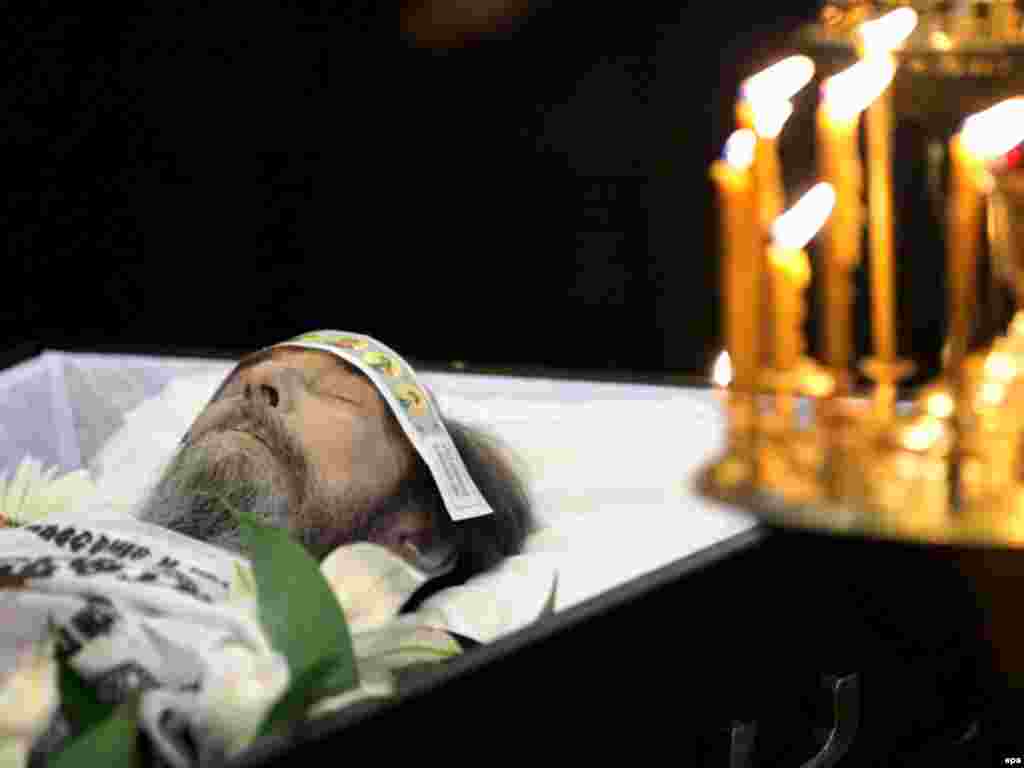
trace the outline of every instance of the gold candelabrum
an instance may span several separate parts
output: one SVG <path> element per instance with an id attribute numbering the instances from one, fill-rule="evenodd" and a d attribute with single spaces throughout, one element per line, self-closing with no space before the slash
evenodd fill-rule
<path id="1" fill-rule="evenodd" d="M 701 471 L 701 489 L 708 495 L 745 506 L 765 518 L 786 525 L 926 542 L 1024 546 L 1024 235 L 1024 170 L 1016 167 L 1024 134 L 1024 89 L 1002 65 L 1024 50 L 1024 30 L 1014 1 L 969 4 L 921 2 L 912 5 L 832 2 L 824 7 L 820 23 L 801 34 L 816 53 L 841 52 L 851 63 L 823 81 L 816 116 L 817 183 L 787 210 L 778 148 L 797 93 L 814 77 L 815 59 L 792 55 L 744 81 L 736 108 L 737 128 L 710 172 L 718 194 L 722 250 L 722 315 L 726 352 L 716 363 L 713 379 L 725 396 L 729 433 L 724 453 Z M 949 167 L 944 193 L 948 330 L 941 375 L 904 400 L 899 388 L 915 368 L 896 348 L 893 241 L 891 133 L 905 95 L 893 94 L 907 73 L 952 82 L 975 76 L 991 80 L 942 140 L 942 159 Z M 978 272 L 982 254 L 993 271 L 1016 291 L 1018 313 L 994 341 L 980 349 L 970 343 L 978 302 Z M 867 255 L 872 351 L 867 359 L 853 360 L 853 275 L 865 251 Z M 806 307 L 817 302 L 823 348 L 817 360 L 808 355 L 803 332 Z M 855 388 L 857 370 L 872 383 L 865 392 Z M 812 271 L 817 273 L 817 297 L 806 296 Z M 817 237 L 813 266 L 804 247 Z"/>

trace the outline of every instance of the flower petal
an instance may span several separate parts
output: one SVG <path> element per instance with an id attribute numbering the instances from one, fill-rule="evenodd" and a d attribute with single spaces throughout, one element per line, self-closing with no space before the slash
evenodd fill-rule
<path id="1" fill-rule="evenodd" d="M 321 564 L 321 571 L 341 605 L 350 629 L 354 633 L 379 627 L 397 615 L 401 607 L 427 579 L 425 575 L 386 548 L 372 543 L 361 542 L 340 547 L 328 555 Z"/>
<path id="2" fill-rule="evenodd" d="M 402 615 L 377 629 L 356 633 L 352 639 L 361 673 L 365 664 L 374 664 L 391 669 L 417 663 L 442 661 L 461 653 L 461 647 L 447 632 L 432 626 L 424 625 L 416 614 Z"/>
<path id="3" fill-rule="evenodd" d="M 359 674 L 359 685 L 345 693 L 323 699 L 315 704 L 309 711 L 309 717 L 315 717 L 336 711 L 360 701 L 371 698 L 385 698 L 395 694 L 395 683 L 393 675 L 390 669 L 382 665 L 360 661 L 358 666 Z"/>
<path id="4" fill-rule="evenodd" d="M 230 756 L 242 751 L 256 735 L 266 714 L 288 686 L 290 675 L 286 659 L 280 653 L 255 653 L 239 644 L 226 645 L 212 660 L 197 703 L 201 726 L 210 738 L 212 745 Z"/>
<path id="5" fill-rule="evenodd" d="M 14 667 L 0 682 L 0 737 L 22 739 L 31 744 L 45 731 L 59 704 L 58 668 L 53 655 L 54 641 L 48 637 L 30 645 L 19 654 Z"/>
<path id="6" fill-rule="evenodd" d="M 423 624 L 444 628 L 461 635 L 486 643 L 524 627 L 540 618 L 549 602 L 557 571 L 553 566 L 554 560 L 545 553 L 533 553 L 509 557 L 496 568 L 469 579 L 465 584 L 442 590 L 426 599 L 415 615 Z"/>
<path id="7" fill-rule="evenodd" d="M 41 461 L 27 455 L 20 463 L 9 482 L 5 475 L 0 476 L 0 515 L 12 524 L 21 525 L 36 521 L 51 514 L 67 511 L 75 504 L 84 503 L 96 493 L 96 488 L 87 470 L 76 470 L 59 476 L 59 467 L 54 465 L 44 470 Z"/>

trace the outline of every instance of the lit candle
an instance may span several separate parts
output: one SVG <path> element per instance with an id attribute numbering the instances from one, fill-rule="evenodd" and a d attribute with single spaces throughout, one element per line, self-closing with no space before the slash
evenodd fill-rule
<path id="1" fill-rule="evenodd" d="M 824 358 L 835 374 L 847 370 L 853 358 L 851 323 L 853 297 L 850 272 L 860 260 L 863 219 L 861 196 L 862 188 L 862 172 L 858 144 L 859 115 L 888 85 L 892 78 L 894 68 L 861 61 L 825 81 L 822 87 L 822 98 L 817 117 L 819 173 L 824 180 L 832 184 L 836 193 L 836 207 L 824 231 L 824 266 L 821 300 L 824 322 Z M 841 393 L 845 388 L 845 377 L 838 374 L 836 385 Z"/>
<path id="2" fill-rule="evenodd" d="M 793 109 L 790 99 L 812 79 L 814 72 L 814 63 L 809 57 L 797 55 L 788 57 L 744 80 L 740 90 L 740 100 L 736 106 L 737 120 L 740 127 L 755 130 L 759 139 L 755 160 L 755 177 L 758 190 L 760 220 L 765 232 L 785 206 L 780 164 L 778 155 L 777 138 Z"/>
<path id="3" fill-rule="evenodd" d="M 803 353 L 803 292 L 811 277 L 810 265 L 804 248 L 826 221 L 835 203 L 835 191 L 829 183 L 821 182 L 813 187 L 789 210 L 778 217 L 772 225 L 772 243 L 769 249 L 769 260 L 772 290 L 772 306 L 775 320 L 774 339 L 774 369 L 783 373 L 794 371 Z"/>
<path id="4" fill-rule="evenodd" d="M 785 206 L 780 160 L 778 155 L 777 138 L 793 109 L 789 99 L 808 83 L 814 74 L 814 61 L 806 56 L 790 56 L 772 65 L 743 81 L 740 90 L 740 99 L 736 107 L 736 119 L 741 128 L 754 130 L 758 138 L 755 153 L 753 172 L 757 201 L 757 218 L 762 245 L 766 240 L 769 227 Z M 761 365 L 770 366 L 772 358 L 772 318 L 767 301 L 761 301 L 759 322 L 762 330 L 759 354 Z M 766 269 L 761 269 L 762 283 L 756 295 L 764 296 L 771 292 Z"/>
<path id="5" fill-rule="evenodd" d="M 889 93 L 884 93 L 868 110 L 866 124 L 867 146 L 869 169 L 869 205 L 870 281 L 872 333 L 876 358 L 884 362 L 892 362 L 896 358 L 892 286 L 893 265 L 892 258 L 891 161 L 889 134 L 891 117 L 891 101 Z"/>
<path id="6" fill-rule="evenodd" d="M 971 311 L 975 301 L 975 282 L 984 198 L 990 182 L 986 164 L 1006 153 L 1024 139 L 1024 97 L 1017 97 L 970 116 L 964 121 L 961 131 L 951 139 L 949 148 L 951 169 L 946 232 L 949 303 L 949 329 L 947 367 L 954 369 L 961 363 L 966 355 L 971 323 Z"/>
<path id="7" fill-rule="evenodd" d="M 945 364 L 951 369 L 956 369 L 964 359 L 970 334 L 971 306 L 974 302 L 977 262 L 983 201 L 980 180 L 984 170 L 979 158 L 965 148 L 960 134 L 955 134 L 950 141 L 950 184 L 947 226 L 947 277 L 949 325 L 948 342 Z"/>
<path id="8" fill-rule="evenodd" d="M 804 350 L 802 327 L 804 320 L 803 293 L 810 279 L 811 273 L 810 266 L 806 252 L 801 249 L 783 247 L 773 243 L 769 250 L 769 263 L 771 279 L 771 295 L 774 318 L 774 366 L 777 371 L 787 372 L 796 368 Z"/>
<path id="9" fill-rule="evenodd" d="M 753 123 L 758 139 L 755 150 L 754 171 L 757 192 L 759 220 L 763 231 L 767 232 L 773 222 L 782 212 L 785 207 L 785 199 L 781 165 L 778 150 L 778 137 L 785 123 L 793 112 L 792 102 L 786 101 L 766 101 L 753 103 Z"/>
<path id="10" fill-rule="evenodd" d="M 891 128 L 891 93 L 887 88 L 868 106 L 866 120 L 868 176 L 871 312 L 875 359 L 884 364 L 893 364 L 896 360 L 894 313 L 892 243 L 893 236 L 890 132 Z M 917 24 L 917 14 L 911 8 L 901 8 L 860 26 L 861 51 L 864 58 L 878 66 L 896 68 L 892 53 L 910 34 Z"/>
<path id="11" fill-rule="evenodd" d="M 757 202 L 757 217 L 758 231 L 764 244 L 772 222 L 783 212 L 785 204 L 780 161 L 778 153 L 777 138 L 793 109 L 791 102 L 761 98 L 755 102 L 751 102 L 754 126 L 758 139 L 756 144 L 753 171 Z M 770 331 L 773 321 L 769 303 L 765 300 L 761 304 L 760 321 L 763 331 L 760 352 L 762 365 L 768 366 L 772 365 L 774 337 Z M 761 272 L 765 276 L 759 293 L 763 296 L 772 292 L 767 268 Z"/>
<path id="12" fill-rule="evenodd" d="M 713 363 L 710 377 L 713 388 L 714 395 L 719 404 L 724 407 L 728 404 L 728 391 L 733 379 L 733 373 L 730 354 L 727 350 L 721 350 L 716 356 Z"/>
<path id="13" fill-rule="evenodd" d="M 712 165 L 711 176 L 718 191 L 721 246 L 722 316 L 726 345 L 733 367 L 733 388 L 748 393 L 756 390 L 759 358 L 759 330 L 762 247 L 756 214 L 756 199 L 751 169 L 755 151 L 756 137 L 751 130 L 738 130 L 732 134 L 726 144 L 723 157 Z"/>

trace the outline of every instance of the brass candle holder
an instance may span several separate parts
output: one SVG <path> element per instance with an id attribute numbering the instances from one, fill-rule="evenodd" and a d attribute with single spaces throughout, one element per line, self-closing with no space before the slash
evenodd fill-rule
<path id="1" fill-rule="evenodd" d="M 996 274 L 1015 288 L 1018 311 L 1024 306 L 1024 171 L 1011 167 L 1007 153 L 1024 139 L 1024 98 L 1005 100 L 1006 92 L 981 105 L 987 109 L 958 122 L 945 140 L 952 162 L 946 217 L 952 354 L 941 376 L 908 400 L 900 400 L 900 386 L 914 371 L 914 363 L 897 354 L 892 285 L 892 243 L 889 123 L 900 118 L 900 94 L 888 92 L 915 56 L 934 48 L 946 56 L 976 56 L 997 46 L 1005 54 L 1024 42 L 1019 19 L 1008 5 L 988 25 L 972 30 L 931 2 L 916 16 L 908 5 L 827 4 L 814 38 L 818 46 L 840 48 L 878 68 L 880 80 L 869 88 L 870 70 L 835 78 L 837 88 L 853 89 L 854 80 L 873 94 L 862 106 L 870 118 L 857 122 L 854 112 L 832 93 L 833 113 L 819 115 L 820 169 L 840 192 L 819 268 L 843 271 L 842 281 L 861 259 L 841 249 L 846 240 L 866 240 L 870 251 L 873 357 L 857 362 L 843 352 L 848 301 L 827 272 L 821 310 L 830 320 L 825 359 L 820 364 L 807 355 L 802 334 L 809 266 L 802 244 L 788 246 L 773 237 L 775 226 L 761 218 L 766 294 L 748 305 L 769 308 L 775 321 L 744 324 L 762 330 L 762 338 L 743 342 L 772 353 L 755 377 L 748 374 L 730 409 L 730 437 L 725 452 L 700 473 L 701 491 L 743 506 L 771 522 L 826 531 L 932 543 L 1024 548 L 1024 312 L 1019 311 L 1004 333 L 985 349 L 971 349 L 966 340 L 976 302 L 977 255 L 986 249 Z M 851 387 L 858 369 L 871 381 L 871 390 L 858 392 Z M 857 130 L 865 130 L 868 163 L 857 156 Z M 758 78 L 761 104 L 771 100 L 770 77 Z M 780 86 L 776 100 L 788 100 L 794 94 Z"/>
<path id="2" fill-rule="evenodd" d="M 703 493 L 739 504 L 774 523 L 919 542 L 1024 548 L 1024 311 L 1019 311 L 1003 334 L 985 349 L 975 350 L 909 400 L 896 402 L 897 383 L 912 371 L 910 362 L 867 359 L 860 365 L 876 385 L 870 393 L 837 394 L 832 371 L 805 356 L 787 370 L 763 369 L 760 379 L 763 416 L 757 426 L 745 424 L 746 444 L 758 447 L 741 455 L 731 453 L 708 465 L 699 480 Z M 995 225 L 989 228 L 993 261 L 1000 274 L 1011 280 L 1018 297 L 1024 293 L 1024 170 L 995 176 Z M 724 463 L 734 466 L 727 489 L 716 478 L 716 467 Z M 735 466 L 754 467 L 757 471 L 736 472 Z"/>

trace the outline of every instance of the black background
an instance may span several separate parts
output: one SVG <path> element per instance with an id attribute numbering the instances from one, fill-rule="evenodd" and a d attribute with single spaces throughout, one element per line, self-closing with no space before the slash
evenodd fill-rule
<path id="1" fill-rule="evenodd" d="M 12 164 L 3 170 L 9 196 L 1 343 L 7 349 L 26 341 L 57 348 L 243 351 L 321 326 L 371 333 L 418 361 L 703 374 L 720 342 L 717 295 L 717 219 L 707 168 L 732 128 L 732 107 L 739 80 L 791 50 L 791 32 L 816 16 L 818 3 L 633 5 L 545 1 L 495 30 L 443 45 L 395 39 L 395 15 L 372 6 L 261 6 L 242 12 L 193 2 L 123 17 L 69 17 L 44 11 L 17 18 L 4 110 Z M 794 127 L 783 160 L 812 154 Z M 939 338 L 928 319 L 920 333 Z"/>

